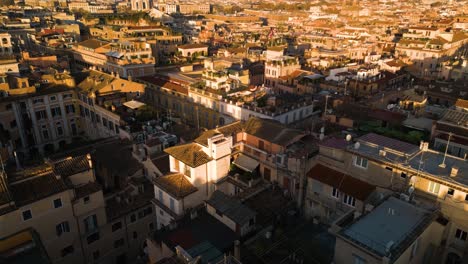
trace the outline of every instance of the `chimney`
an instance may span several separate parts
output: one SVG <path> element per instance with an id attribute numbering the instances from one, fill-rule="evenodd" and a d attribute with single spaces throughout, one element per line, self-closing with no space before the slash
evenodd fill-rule
<path id="1" fill-rule="evenodd" d="M 237 240 L 235 241 L 234 242 L 234 257 L 238 260 L 242 259 L 240 257 L 240 242 L 241 241 Z"/>
<path id="2" fill-rule="evenodd" d="M 452 167 L 450 173 L 450 177 L 456 177 L 458 173 L 459 168 L 457 167 Z"/>

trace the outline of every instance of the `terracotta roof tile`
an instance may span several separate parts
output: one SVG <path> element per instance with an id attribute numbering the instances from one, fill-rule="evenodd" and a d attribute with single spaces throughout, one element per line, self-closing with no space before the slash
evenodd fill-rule
<path id="1" fill-rule="evenodd" d="M 278 122 L 271 120 L 262 119 L 254 117 L 251 117 L 245 124 L 244 128 L 244 132 L 248 134 L 268 141 L 278 145 L 285 146 L 289 144 L 294 141 L 294 139 L 304 136 L 304 133 L 299 130 L 289 128 Z"/>
<path id="2" fill-rule="evenodd" d="M 318 181 L 333 187 L 336 188 L 342 192 L 355 198 L 362 201 L 366 199 L 376 188 L 375 186 L 346 174 L 332 169 L 321 164 L 317 164 L 307 173 L 307 177 L 311 178 Z"/>
<path id="3" fill-rule="evenodd" d="M 176 159 L 193 168 L 195 168 L 207 163 L 212 160 L 202 149 L 202 147 L 195 143 L 190 143 L 188 144 L 180 145 L 168 148 L 165 149 L 165 152 L 172 156 Z"/>
<path id="4" fill-rule="evenodd" d="M 183 198 L 199 190 L 194 186 L 191 183 L 186 177 L 185 175 L 179 173 L 175 173 L 171 174 L 165 176 L 154 179 L 154 184 L 172 196 L 176 198 Z"/>

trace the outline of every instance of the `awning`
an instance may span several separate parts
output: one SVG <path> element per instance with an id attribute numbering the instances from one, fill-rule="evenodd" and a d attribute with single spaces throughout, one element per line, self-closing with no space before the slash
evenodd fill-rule
<path id="1" fill-rule="evenodd" d="M 123 105 L 133 110 L 137 109 L 145 105 L 144 103 L 138 101 L 133 100 L 123 103 Z"/>
<path id="2" fill-rule="evenodd" d="M 241 153 L 233 163 L 240 168 L 249 172 L 251 172 L 257 168 L 259 164 L 260 163 L 256 160 L 242 154 Z"/>

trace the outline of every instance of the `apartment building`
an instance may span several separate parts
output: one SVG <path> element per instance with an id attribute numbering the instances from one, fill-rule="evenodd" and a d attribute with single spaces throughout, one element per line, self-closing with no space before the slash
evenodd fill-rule
<path id="1" fill-rule="evenodd" d="M 116 73 L 123 78 L 144 76 L 154 74 L 155 59 L 152 54 L 152 50 L 150 44 L 142 41 L 129 41 L 114 43 L 110 43 L 94 39 L 90 39 L 79 43 L 73 46 L 72 50 L 76 65 L 79 68 L 88 68 L 93 67 L 97 70 Z"/>
<path id="2" fill-rule="evenodd" d="M 148 76 L 136 79 L 137 81 L 145 84 L 147 88 L 145 92 L 148 103 L 165 114 L 170 113 L 171 116 L 180 118 L 182 122 L 186 122 L 191 125 L 199 128 L 204 127 L 209 129 L 221 125 L 229 123 L 230 119 L 223 115 L 215 108 L 211 105 L 208 107 L 201 104 L 194 103 L 189 97 L 190 84 L 196 83 L 194 79 L 175 76 L 163 76 L 157 75 L 155 76 Z M 218 94 L 201 91 L 205 96 L 202 98 L 207 102 L 219 100 L 213 98 L 220 98 Z M 200 102 L 202 97 L 200 96 Z"/>
<path id="3" fill-rule="evenodd" d="M 215 190 L 215 183 L 226 176 L 229 170 L 231 154 L 232 141 L 232 137 L 226 137 L 221 134 L 217 134 L 207 139 L 206 144 L 202 144 L 195 142 L 176 146 L 165 149 L 165 152 L 169 154 L 170 169 L 170 173 L 161 177 L 153 179 L 155 195 L 153 202 L 155 206 L 158 225 L 158 229 L 168 225 L 172 222 L 179 219 L 187 213 L 199 206 L 203 204 L 203 201 L 207 200 Z"/>
<path id="4" fill-rule="evenodd" d="M 319 163 L 314 166 L 307 174 L 307 184 L 305 208 L 306 215 L 317 219 L 322 222 L 332 222 L 338 218 L 354 209 L 356 216 L 364 213 L 367 205 L 372 203 L 377 196 L 376 186 L 367 183 L 351 176 L 343 172 L 332 169 Z"/>
<path id="5" fill-rule="evenodd" d="M 432 208 L 421 208 L 416 205 L 394 197 L 390 197 L 375 208 L 360 217 L 355 217 L 351 214 L 345 219 L 341 219 L 342 226 L 334 225 L 336 236 L 334 263 L 348 263 L 351 261 L 355 263 L 439 263 L 432 259 L 437 256 L 437 252 L 432 249 L 442 242 L 443 231 L 447 221 L 438 215 L 438 211 Z M 349 224 L 343 224 L 346 219 Z"/>
<path id="6" fill-rule="evenodd" d="M 140 83 L 135 82 L 121 78 L 118 74 L 109 74 L 94 70 L 84 72 L 86 78 L 77 85 L 77 99 L 79 110 L 81 125 L 82 129 L 89 138 L 94 139 L 109 137 L 118 136 L 120 132 L 120 127 L 126 124 L 122 117 L 126 116 L 126 110 L 125 103 L 134 99 L 138 100 L 143 98 L 145 90 L 145 85 Z"/>
<path id="7" fill-rule="evenodd" d="M 317 157 L 317 161 L 331 168 L 342 171 L 360 180 L 376 186 L 380 192 L 389 193 L 393 192 L 400 193 L 404 200 L 414 199 L 422 205 L 437 207 L 448 221 L 445 226 L 442 239 L 444 242 L 436 245 L 438 260 L 443 262 L 447 257 L 463 259 L 467 255 L 466 244 L 467 215 L 466 211 L 467 195 L 466 180 L 468 168 L 465 159 L 429 149 L 427 143 L 421 143 L 420 147 L 382 136 L 371 133 L 356 139 L 354 143 L 331 145 L 323 149 Z"/>
<path id="8" fill-rule="evenodd" d="M 265 85 L 274 89 L 280 77 L 287 76 L 297 70 L 301 70 L 301 66 L 298 59 L 294 57 L 288 56 L 282 56 L 278 57 L 272 58 L 266 61 L 265 66 Z"/>
<path id="9" fill-rule="evenodd" d="M 151 0 L 131 0 L 130 2 L 131 10 L 136 11 L 146 11 L 150 10 L 153 6 L 153 1 Z"/>
<path id="10" fill-rule="evenodd" d="M 409 67 L 409 70 L 421 77 L 438 77 L 440 70 L 440 64 L 446 60 L 447 56 L 453 55 L 459 48 L 468 43 L 468 36 L 462 31 L 442 32 L 431 30 L 424 30 L 421 32 L 417 31 L 414 33 L 403 35 L 403 38 L 397 43 L 395 51 L 397 57 L 407 57 L 412 61 L 413 65 Z"/>
<path id="11" fill-rule="evenodd" d="M 468 113 L 466 105 L 467 100 L 458 99 L 456 103 L 456 109 L 447 109 L 442 118 L 435 123 L 432 128 L 431 137 L 434 141 L 434 148 L 443 152 L 446 150 L 451 155 L 466 159 L 468 155 L 468 126 L 467 122 L 468 118 Z"/>

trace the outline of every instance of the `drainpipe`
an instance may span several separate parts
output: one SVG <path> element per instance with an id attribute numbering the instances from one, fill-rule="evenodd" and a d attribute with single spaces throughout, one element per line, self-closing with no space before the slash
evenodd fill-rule
<path id="1" fill-rule="evenodd" d="M 83 264 L 85 264 L 87 263 L 86 259 L 86 255 L 84 249 L 80 227 L 78 218 L 75 212 L 75 208 L 74 207 L 73 202 L 71 203 L 72 209 L 72 211 L 74 218 L 75 219 L 78 231 L 78 235 L 83 258 Z M 76 197 L 75 191 L 73 189 L 73 193 L 75 196 Z"/>

